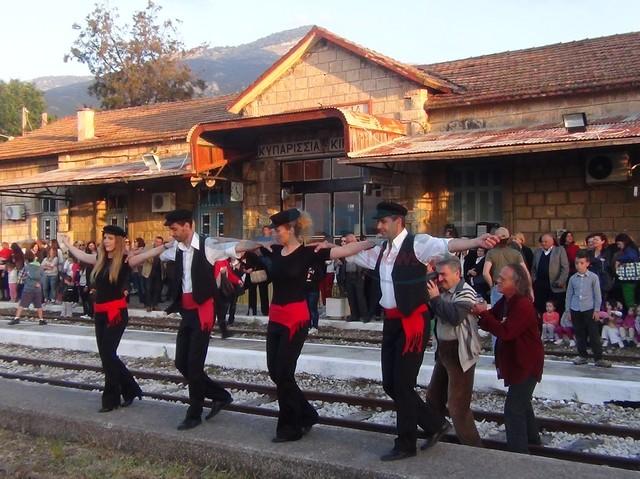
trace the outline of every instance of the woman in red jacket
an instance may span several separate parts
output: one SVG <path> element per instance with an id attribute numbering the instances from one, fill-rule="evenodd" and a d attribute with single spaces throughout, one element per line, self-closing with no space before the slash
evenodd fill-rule
<path id="1" fill-rule="evenodd" d="M 528 444 L 540 444 L 540 437 L 531 402 L 533 392 L 537 382 L 541 381 L 544 359 L 544 352 L 538 327 L 537 315 L 531 297 L 531 291 L 527 273 L 521 265 L 508 265 L 501 270 L 497 282 L 498 289 L 504 296 L 498 301 L 492 309 L 486 310 L 485 304 L 475 304 L 471 312 L 479 316 L 479 326 L 498 338 L 495 355 L 498 377 L 503 379 L 508 390 L 504 411 L 505 425 L 508 449 L 513 452 L 528 453 Z"/>

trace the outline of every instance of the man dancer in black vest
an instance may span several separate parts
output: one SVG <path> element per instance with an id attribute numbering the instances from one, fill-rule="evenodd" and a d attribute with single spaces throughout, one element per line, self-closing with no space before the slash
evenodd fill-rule
<path id="1" fill-rule="evenodd" d="M 406 208 L 396 203 L 382 202 L 377 205 L 377 211 L 373 219 L 377 220 L 378 232 L 387 240 L 381 245 L 359 253 L 347 259 L 365 268 L 375 271 L 374 277 L 379 280 L 382 293 L 380 303 L 385 313 L 381 359 L 384 391 L 394 400 L 397 416 L 397 436 L 393 450 L 381 457 L 384 462 L 416 456 L 417 424 L 430 436 L 423 449 L 433 446 L 449 428 L 449 423 L 431 411 L 415 390 L 419 370 L 422 363 L 429 332 L 429 314 L 427 306 L 426 264 L 449 253 L 480 247 L 491 248 L 498 242 L 496 237 L 486 234 L 474 239 L 454 239 L 436 238 L 426 234 L 411 235 L 405 228 Z"/>
<path id="2" fill-rule="evenodd" d="M 232 396 L 220 384 L 208 377 L 204 370 L 204 363 L 214 322 L 214 299 L 216 284 L 213 265 L 218 260 L 236 256 L 241 252 L 255 249 L 261 245 L 251 241 L 200 237 L 193 229 L 192 213 L 187 210 L 175 210 L 167 214 L 165 224 L 170 230 L 175 241 L 140 254 L 151 257 L 159 254 L 162 261 L 175 261 L 175 278 L 173 303 L 167 308 L 166 313 L 179 312 L 182 319 L 177 333 L 175 363 L 177 368 L 189 383 L 189 407 L 182 423 L 178 426 L 178 430 L 192 429 L 200 424 L 205 396 L 213 401 L 212 409 L 205 419 L 211 419 L 223 408 L 232 402 Z"/>

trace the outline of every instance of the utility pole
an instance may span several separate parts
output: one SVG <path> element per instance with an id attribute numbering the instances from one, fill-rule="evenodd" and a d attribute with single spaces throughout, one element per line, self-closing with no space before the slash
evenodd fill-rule
<path id="1" fill-rule="evenodd" d="M 27 108 L 23 106 L 22 109 L 22 136 L 26 135 L 25 134 L 26 128 L 29 123 L 29 121 L 28 116 L 29 112 Z"/>

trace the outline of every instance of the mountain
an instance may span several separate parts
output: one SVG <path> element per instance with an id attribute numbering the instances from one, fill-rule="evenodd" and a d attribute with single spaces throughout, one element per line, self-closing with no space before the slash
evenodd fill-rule
<path id="1" fill-rule="evenodd" d="M 310 30 L 311 26 L 302 26 L 294 29 L 278 32 L 249 43 L 236 46 L 224 46 L 205 49 L 197 54 L 186 58 L 185 62 L 191 69 L 196 77 L 203 79 L 207 83 L 206 96 L 213 96 L 240 91 L 246 87 L 295 44 Z M 85 106 L 98 107 L 99 103 L 95 98 L 88 95 L 87 90 L 92 81 L 92 77 L 80 76 L 47 76 L 31 80 L 39 89 L 43 90 L 49 113 L 60 117 L 74 114 L 77 109 Z"/>

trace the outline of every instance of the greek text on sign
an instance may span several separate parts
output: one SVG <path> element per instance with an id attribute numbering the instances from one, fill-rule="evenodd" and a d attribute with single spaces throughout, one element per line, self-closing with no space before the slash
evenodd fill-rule
<path id="1" fill-rule="evenodd" d="M 320 139 L 302 140 L 279 143 L 260 145 L 258 149 L 258 158 L 298 156 L 303 156 L 327 153 L 335 153 L 344 151 L 344 141 L 343 137 L 335 137 L 322 140 Z"/>

